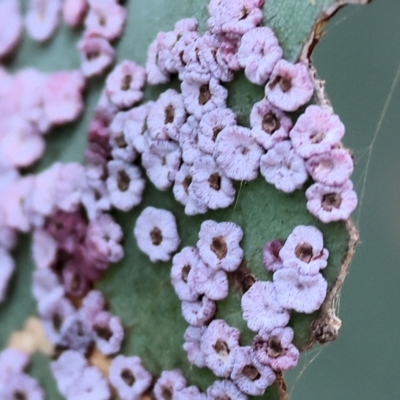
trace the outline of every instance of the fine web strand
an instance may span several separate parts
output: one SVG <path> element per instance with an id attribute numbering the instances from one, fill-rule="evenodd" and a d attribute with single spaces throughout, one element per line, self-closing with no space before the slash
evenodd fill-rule
<path id="1" fill-rule="evenodd" d="M 360 5 L 356 5 L 352 12 L 349 12 L 349 14 L 341 17 L 341 18 L 336 20 L 334 23 L 328 25 L 330 26 L 324 30 L 325 35 L 335 28 L 345 22 L 350 18 L 352 18 L 355 14 L 360 12 L 361 11 L 361 7 L 358 6 Z"/>
<path id="2" fill-rule="evenodd" d="M 293 384 L 290 388 L 289 395 L 290 393 L 290 398 L 293 398 L 294 391 L 296 387 L 296 386 L 303 374 L 308 368 L 317 358 L 322 352 L 325 348 L 325 346 L 318 346 L 320 347 L 309 350 L 305 353 L 303 353 L 303 365 L 300 371 L 297 375 L 296 379 Z"/>
<path id="3" fill-rule="evenodd" d="M 363 201 L 365 193 L 368 173 L 372 156 L 372 152 L 374 148 L 375 143 L 381 130 L 381 127 L 386 115 L 393 97 L 393 94 L 398 83 L 400 76 L 400 61 L 397 70 L 392 82 L 388 95 L 386 99 L 382 110 L 375 130 L 370 144 L 367 148 L 367 157 L 366 164 L 364 172 L 362 176 L 362 184 L 358 209 L 357 214 L 357 226 L 359 226 L 360 219 Z"/>

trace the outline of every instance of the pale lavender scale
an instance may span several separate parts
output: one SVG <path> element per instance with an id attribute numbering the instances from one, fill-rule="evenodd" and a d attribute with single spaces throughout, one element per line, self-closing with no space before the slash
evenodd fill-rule
<path id="1" fill-rule="evenodd" d="M 307 204 L 307 209 L 322 222 L 327 223 L 340 220 L 346 220 L 354 210 L 356 208 L 358 201 L 356 192 L 354 191 L 352 182 L 348 180 L 341 186 L 327 186 L 319 183 L 315 183 L 306 190 Z"/>
<path id="2" fill-rule="evenodd" d="M 211 322 L 204 333 L 201 340 L 201 349 L 204 354 L 206 366 L 213 371 L 216 376 L 228 378 L 231 373 L 233 368 L 234 360 L 232 356 L 234 349 L 239 346 L 240 332 L 238 329 L 230 326 L 223 320 L 218 319 Z"/>
<path id="3" fill-rule="evenodd" d="M 183 81 L 181 85 L 181 89 L 184 100 L 184 103 L 188 113 L 192 114 L 198 121 L 206 113 L 216 108 L 225 108 L 228 94 L 227 89 L 220 85 L 218 80 L 212 78 L 206 83 L 199 83 Z"/>
<path id="4" fill-rule="evenodd" d="M 302 63 L 292 64 L 287 61 L 282 59 L 275 66 L 273 70 L 268 84 L 266 85 L 265 90 L 267 99 L 275 106 L 285 111 L 295 111 L 300 107 L 310 101 L 314 91 L 314 87 L 307 66 Z"/>
<path id="5" fill-rule="evenodd" d="M 302 225 L 295 227 L 288 237 L 285 243 L 279 252 L 279 255 L 282 260 L 284 267 L 296 268 L 301 274 L 309 275 L 318 274 L 318 272 L 326 267 L 328 263 L 329 251 L 324 246 L 322 233 L 315 226 L 307 226 Z"/>
<path id="6" fill-rule="evenodd" d="M 87 214 L 89 221 L 93 220 L 97 218 L 105 211 L 110 210 L 111 206 L 110 198 L 108 190 L 105 182 L 101 179 L 102 174 L 94 179 L 86 177 L 86 186 L 82 192 L 82 204 Z"/>
<path id="7" fill-rule="evenodd" d="M 164 46 L 160 48 L 157 54 L 156 62 L 161 71 L 165 72 L 167 74 L 175 73 L 176 72 L 172 54 L 172 50 L 177 42 L 178 36 L 174 31 L 170 31 L 166 32 L 161 32 L 163 35 L 163 42 Z"/>
<path id="8" fill-rule="evenodd" d="M 177 73 L 181 64 L 181 56 L 177 55 L 175 50 L 177 46 L 182 47 L 179 44 L 182 37 L 187 36 L 185 37 L 194 35 L 195 38 L 199 34 L 196 32 L 198 25 L 198 21 L 194 18 L 187 18 L 178 21 L 175 25 L 174 30 L 170 32 L 165 33 L 165 42 L 169 43 L 169 46 L 166 46 L 158 51 L 158 57 L 157 62 L 161 69 L 166 71 L 169 73 Z"/>
<path id="9" fill-rule="evenodd" d="M 201 225 L 199 233 L 199 238 L 197 245 L 201 259 L 209 266 L 215 270 L 222 269 L 228 272 L 232 272 L 236 270 L 242 261 L 244 254 L 243 249 L 239 246 L 239 242 L 243 239 L 243 231 L 241 227 L 232 222 L 223 222 L 219 223 L 212 220 L 206 220 Z"/>
<path id="10" fill-rule="evenodd" d="M 282 260 L 279 255 L 279 252 L 284 245 L 285 241 L 278 239 L 270 241 L 265 244 L 262 250 L 263 254 L 263 262 L 266 269 L 271 272 L 274 272 L 283 267 Z"/>
<path id="11" fill-rule="evenodd" d="M 131 142 L 127 139 L 126 134 L 126 124 L 128 120 L 129 122 L 131 112 L 129 111 L 124 112 L 120 110 L 114 117 L 110 126 L 110 138 L 111 154 L 113 158 L 127 162 L 133 162 L 137 155 L 136 151 Z"/>
<path id="12" fill-rule="evenodd" d="M 79 312 L 80 318 L 86 330 L 92 330 L 94 322 L 96 317 L 100 312 L 104 310 L 105 306 L 105 300 L 103 295 L 100 291 L 96 290 L 92 290 L 83 298 L 82 305 L 78 312 Z"/>
<path id="13" fill-rule="evenodd" d="M 351 154 L 345 148 L 336 148 L 338 149 L 333 149 L 326 153 L 315 155 L 308 159 L 305 163 L 307 171 L 315 181 L 328 186 L 342 186 L 350 177 L 354 168 L 354 163 Z"/>
<path id="14" fill-rule="evenodd" d="M 74 297 L 83 297 L 90 289 L 91 283 L 88 279 L 76 265 L 74 261 L 72 262 L 67 262 L 63 268 L 62 273 L 62 279 L 65 292 Z"/>
<path id="15" fill-rule="evenodd" d="M 28 35 L 34 40 L 39 42 L 43 42 L 51 38 L 60 22 L 60 13 L 62 4 L 60 0 L 51 1 L 47 0 L 29 0 L 28 5 L 28 9 L 25 18 L 25 27 Z"/>
<path id="16" fill-rule="evenodd" d="M 264 3 L 264 0 L 237 0 L 233 1 L 227 0 L 211 0 L 208 6 L 210 17 L 207 21 L 209 28 L 212 33 L 238 34 L 242 35 L 255 27 L 261 23 L 263 17 L 263 13 L 261 9 Z"/>
<path id="17" fill-rule="evenodd" d="M 208 209 L 208 207 L 194 198 L 190 196 L 189 192 L 189 188 L 192 181 L 192 177 L 190 171 L 191 166 L 183 163 L 180 168 L 176 175 L 174 184 L 173 189 L 174 196 L 176 200 L 185 206 L 185 214 L 189 215 L 204 214 Z"/>
<path id="18" fill-rule="evenodd" d="M 286 140 L 277 144 L 264 155 L 260 158 L 260 171 L 268 183 L 272 184 L 278 189 L 283 191 L 286 193 L 290 193 L 301 188 L 306 181 L 308 176 L 304 160 L 293 150 L 290 140 Z"/>
<path id="19" fill-rule="evenodd" d="M 86 249 L 91 250 L 97 258 L 100 254 L 102 258 L 113 263 L 118 262 L 124 257 L 124 250 L 120 243 L 123 238 L 123 232 L 121 226 L 115 222 L 110 214 L 101 214 L 99 217 L 89 222 L 86 235 L 85 242 Z"/>
<path id="20" fill-rule="evenodd" d="M 88 363 L 84 355 L 76 351 L 72 350 L 67 350 L 62 353 L 57 360 L 51 362 L 50 367 L 52 374 L 56 381 L 58 390 L 63 396 L 67 396 L 71 388 L 75 383 L 83 374 L 88 365 Z"/>
<path id="21" fill-rule="evenodd" d="M 171 51 L 171 58 L 169 59 L 169 63 L 165 67 L 177 73 L 179 77 L 182 81 L 185 74 L 185 69 L 187 65 L 187 61 L 185 61 L 183 56 L 186 49 L 194 43 L 199 37 L 199 33 L 194 31 L 185 31 L 177 41 Z"/>
<path id="22" fill-rule="evenodd" d="M 223 65 L 227 65 L 230 70 L 235 71 L 240 71 L 241 67 L 239 63 L 238 54 L 238 50 L 240 43 L 241 38 L 240 35 L 229 35 L 230 37 L 223 34 L 219 34 L 218 37 L 220 41 L 220 45 L 217 51 L 216 59 Z"/>
<path id="23" fill-rule="evenodd" d="M 50 299 L 46 298 L 46 303 L 42 302 L 39 312 L 42 322 L 44 330 L 48 339 L 54 344 L 59 343 L 61 336 L 61 332 L 62 326 L 68 316 L 73 314 L 76 312 L 73 306 L 69 300 L 63 297 L 55 300 Z"/>
<path id="24" fill-rule="evenodd" d="M 0 380 L 0 395 L 1 399 L 6 400 L 22 399 L 27 400 L 45 400 L 45 392 L 40 386 L 37 380 L 23 373 L 11 374 L 13 375 L 8 376 L 6 380 Z"/>
<path id="25" fill-rule="evenodd" d="M 264 395 L 266 389 L 274 383 L 276 379 L 276 376 L 274 372 L 270 367 L 259 364 L 254 358 L 253 350 L 251 346 L 244 347 L 238 347 L 233 350 L 234 366 L 231 375 L 231 379 L 239 388 L 243 392 L 249 395 L 256 396 Z"/>
<path id="26" fill-rule="evenodd" d="M 139 168 L 121 160 L 114 160 L 107 163 L 108 173 L 108 177 L 106 181 L 107 187 L 110 197 L 111 204 L 116 208 L 123 211 L 129 211 L 135 206 L 141 203 L 142 199 L 142 195 L 145 187 L 145 181 L 142 176 L 141 172 Z"/>
<path id="27" fill-rule="evenodd" d="M 245 180 L 247 181 L 254 180 L 258 175 L 260 163 L 260 159 L 264 152 L 263 150 L 253 138 L 249 129 L 235 125 L 224 128 L 217 136 L 214 154 L 217 164 L 225 174 L 227 176 L 232 179 L 241 181 Z"/>
<path id="28" fill-rule="evenodd" d="M 181 149 L 175 142 L 163 140 L 153 140 L 149 143 L 149 147 L 142 155 L 142 164 L 146 171 L 148 177 L 157 189 L 164 191 L 168 189 L 173 183 L 177 172 L 181 163 Z"/>
<path id="29" fill-rule="evenodd" d="M 6 348 L 0 352 L 0 380 L 4 380 L 8 375 L 22 373 L 27 366 L 30 360 L 30 356 L 28 353 L 10 347 Z"/>
<path id="30" fill-rule="evenodd" d="M 241 67 L 245 69 L 245 74 L 248 80 L 253 83 L 259 85 L 264 85 L 270 76 L 272 71 L 276 64 L 282 57 L 283 51 L 273 31 L 267 27 L 257 27 L 245 33 L 241 40 L 238 52 L 238 57 Z"/>
<path id="31" fill-rule="evenodd" d="M 68 400 L 109 400 L 111 393 L 107 379 L 105 377 L 97 367 L 93 366 L 89 366 L 84 369 L 82 375 L 81 374 L 70 388 L 67 395 Z"/>
<path id="32" fill-rule="evenodd" d="M 293 146 L 301 157 L 308 158 L 320 154 L 328 152 L 340 142 L 345 133 L 345 128 L 338 116 L 327 109 L 317 105 L 309 105 L 305 111 L 297 120 L 293 128 L 290 132 L 290 136 Z"/>
<path id="33" fill-rule="evenodd" d="M 127 356 L 119 355 L 112 360 L 110 367 L 109 379 L 111 384 L 117 391 L 122 400 L 140 399 L 141 395 L 150 387 L 152 380 L 152 375 L 143 367 L 141 358 L 137 356 L 125 357 Z"/>
<path id="34" fill-rule="evenodd" d="M 167 400 L 175 398 L 176 393 L 182 390 L 186 387 L 186 380 L 182 372 L 178 369 L 174 369 L 176 370 L 164 371 L 162 372 L 160 377 L 156 382 L 153 390 L 156 400 Z"/>
<path id="35" fill-rule="evenodd" d="M 201 348 L 201 340 L 204 333 L 207 328 L 205 326 L 197 327 L 193 326 L 189 326 L 186 330 L 184 334 L 184 341 L 183 349 L 187 352 L 187 356 L 190 363 L 200 368 L 205 367 L 205 361 L 204 354 Z"/>
<path id="36" fill-rule="evenodd" d="M 93 36 L 98 36 L 103 37 L 110 41 L 111 41 L 121 36 L 125 22 L 127 14 L 126 8 L 121 5 L 116 1 L 104 1 L 87 0 L 90 6 L 84 22 L 87 34 Z"/>
<path id="37" fill-rule="evenodd" d="M 108 76 L 106 80 L 106 93 L 111 102 L 120 108 L 124 108 L 131 107 L 143 98 L 143 90 L 146 80 L 146 74 L 144 68 L 131 61 L 125 60 L 115 67 L 113 71 Z"/>
<path id="38" fill-rule="evenodd" d="M 33 273 L 33 279 L 32 292 L 34 297 L 38 303 L 39 314 L 43 308 L 45 311 L 49 306 L 51 304 L 57 300 L 62 298 L 65 294 L 65 290 L 58 277 L 50 268 L 46 269 L 35 270 Z"/>
<path id="39" fill-rule="evenodd" d="M 293 368 L 297 365 L 300 353 L 298 349 L 292 344 L 294 333 L 293 329 L 289 327 L 283 328 L 276 328 L 271 331 L 261 331 L 254 339 L 253 347 L 254 351 L 254 357 L 260 364 L 269 366 L 276 371 L 285 371 Z"/>
<path id="40" fill-rule="evenodd" d="M 170 74 L 162 66 L 158 65 L 158 59 L 160 51 L 172 47 L 174 43 L 169 43 L 168 40 L 171 36 L 164 32 L 159 32 L 157 35 L 155 40 L 149 45 L 145 67 L 147 78 L 147 82 L 152 85 L 155 85 L 167 83 L 170 79 Z"/>
<path id="41" fill-rule="evenodd" d="M 216 301 L 225 299 L 229 293 L 229 287 L 228 278 L 226 272 L 222 270 L 216 270 L 205 264 L 204 262 L 200 261 L 195 265 L 193 269 L 193 273 L 191 281 L 194 288 L 196 292 L 200 294 L 204 294 L 212 300 Z"/>
<path id="42" fill-rule="evenodd" d="M 184 67 L 179 74 L 179 79 L 190 84 L 207 84 L 212 77 L 211 72 L 206 64 L 202 63 L 200 57 L 200 50 L 207 48 L 212 47 L 214 42 L 212 37 L 209 35 L 195 37 L 182 52 L 181 57 Z"/>
<path id="43" fill-rule="evenodd" d="M 236 125 L 236 115 L 231 109 L 227 108 L 218 108 L 207 113 L 203 115 L 201 119 L 199 124 L 198 139 L 198 145 L 201 150 L 205 153 L 212 155 L 214 151 L 217 139 L 219 134 L 223 129 L 227 127 Z"/>
<path id="44" fill-rule="evenodd" d="M 125 125 L 124 129 L 124 133 L 128 143 L 139 153 L 143 153 L 148 147 L 149 138 L 148 134 L 147 119 L 154 102 L 150 101 L 140 106 L 132 108 L 129 112 L 129 117 Z"/>
<path id="45" fill-rule="evenodd" d="M 290 315 L 289 311 L 280 302 L 277 296 L 273 282 L 256 281 L 242 297 L 241 304 L 243 312 L 242 316 L 247 323 L 248 328 L 257 332 L 262 329 L 271 330 L 277 327 L 281 327 L 286 326 L 289 321 Z M 274 275 L 279 271 L 279 269 Z"/>
<path id="46" fill-rule="evenodd" d="M 61 328 L 60 335 L 60 341 L 57 343 L 63 347 L 80 352 L 80 353 L 85 354 L 91 344 L 93 340 L 93 336 L 90 330 L 86 328 L 81 319 L 80 315 L 77 313 L 68 316 L 65 320 Z"/>
<path id="47" fill-rule="evenodd" d="M 305 275 L 301 274 L 296 270 L 292 268 L 283 268 L 273 273 L 274 285 L 278 301 L 283 307 L 303 313 L 311 313 L 318 310 L 321 306 L 326 296 L 327 290 L 327 282 L 320 273 L 313 275 Z"/>
<path id="48" fill-rule="evenodd" d="M 196 267 L 201 261 L 196 248 L 187 246 L 173 257 L 171 272 L 171 282 L 178 297 L 182 301 L 196 301 L 200 293 L 195 288 L 193 280 L 193 275 Z"/>
<path id="49" fill-rule="evenodd" d="M 226 380 L 216 381 L 207 389 L 207 396 L 208 400 L 232 399 L 239 400 L 247 400 L 248 396 L 241 391 L 237 386 L 237 385 L 227 378 Z"/>
<path id="50" fill-rule="evenodd" d="M 92 328 L 93 332 L 94 340 L 97 346 L 103 354 L 108 355 L 116 353 L 120 350 L 121 344 L 124 337 L 124 332 L 121 320 L 119 317 L 113 315 L 107 311 L 100 311 L 94 319 Z"/>
<path id="51" fill-rule="evenodd" d="M 235 189 L 230 179 L 225 176 L 217 166 L 212 156 L 208 155 L 205 155 L 198 158 L 194 163 L 190 171 L 192 177 L 192 181 L 189 187 L 189 195 L 197 202 L 206 206 L 211 209 L 226 208 L 234 202 L 235 196 Z"/>
<path id="52" fill-rule="evenodd" d="M 209 40 L 207 42 L 207 46 L 201 46 L 199 53 L 199 59 L 201 64 L 210 71 L 212 76 L 217 79 L 223 82 L 228 82 L 232 81 L 234 77 L 233 72 L 229 67 L 225 59 L 221 55 L 218 50 L 221 45 L 221 37 L 207 33 L 205 35 L 209 36 Z"/>
<path id="53" fill-rule="evenodd" d="M 216 303 L 210 299 L 203 295 L 198 298 L 198 300 L 191 302 L 183 301 L 181 307 L 182 314 L 185 320 L 191 325 L 195 326 L 200 327 L 207 324 L 214 316 L 216 311 Z"/>
<path id="54" fill-rule="evenodd" d="M 147 120 L 147 125 L 149 134 L 152 139 L 163 140 L 172 139 L 177 141 L 179 137 L 179 132 L 182 126 L 186 121 L 186 112 L 183 101 L 183 98 L 181 94 L 172 89 L 169 89 L 161 94 L 156 102 L 152 106 L 150 109 Z"/>
<path id="55" fill-rule="evenodd" d="M 168 261 L 171 257 L 171 253 L 175 252 L 180 244 L 180 240 L 174 215 L 169 211 L 152 207 L 146 207 L 137 219 L 134 229 L 134 234 L 139 249 L 149 256 L 152 262 L 163 261 Z"/>
<path id="56" fill-rule="evenodd" d="M 289 132 L 292 127 L 292 121 L 285 113 L 278 108 L 272 105 L 267 99 L 264 99 L 259 102 L 255 103 L 251 111 L 250 116 L 251 133 L 253 137 L 265 150 L 269 150 L 279 143 L 289 138 Z"/>
<path id="57" fill-rule="evenodd" d="M 115 59 L 115 51 L 113 47 L 109 42 L 109 41 L 102 37 L 95 37 L 84 35 L 82 39 L 78 43 L 78 48 L 81 58 L 81 70 L 86 77 L 89 78 L 94 76 L 103 74 L 105 70 L 113 64 Z"/>
<path id="58" fill-rule="evenodd" d="M 180 130 L 179 137 L 179 144 L 181 148 L 182 152 L 182 158 L 184 162 L 189 165 L 193 165 L 194 161 L 203 155 L 203 151 L 199 148 L 198 143 L 199 138 L 198 135 L 199 124 L 197 120 L 193 116 L 189 116 L 186 122 Z"/>

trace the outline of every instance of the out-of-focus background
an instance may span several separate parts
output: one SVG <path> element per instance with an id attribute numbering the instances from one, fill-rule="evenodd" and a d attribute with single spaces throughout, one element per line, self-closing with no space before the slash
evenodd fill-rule
<path id="1" fill-rule="evenodd" d="M 375 133 L 397 72 L 400 74 L 400 0 L 376 0 L 367 6 L 350 6 L 343 9 L 329 22 L 324 36 L 315 51 L 313 59 L 321 79 L 326 80 L 326 90 L 335 110 L 346 126 L 345 146 L 353 149 L 357 162 L 353 180 L 360 198 L 360 205 L 352 217 L 360 229 L 361 241 L 342 292 L 339 315 L 343 322 L 338 340 L 322 349 L 314 349 L 303 357 L 302 365 L 287 375 L 292 394 L 291 400 L 400 400 L 400 179 L 400 81 L 393 91 L 391 101 L 383 117 L 379 132 Z M 365 175 L 366 185 L 363 193 Z M 368 158 L 370 163 L 367 171 Z"/>

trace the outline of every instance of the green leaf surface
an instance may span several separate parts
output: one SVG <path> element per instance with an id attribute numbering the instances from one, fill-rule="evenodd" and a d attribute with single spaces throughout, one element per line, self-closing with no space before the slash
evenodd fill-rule
<path id="1" fill-rule="evenodd" d="M 125 235 L 125 258 L 121 263 L 112 266 L 98 286 L 105 293 L 112 311 L 121 317 L 126 328 L 126 337 L 123 347 L 124 355 L 140 355 L 146 367 L 155 375 L 166 369 L 182 368 L 190 384 L 195 384 L 204 389 L 216 379 L 210 371 L 190 366 L 183 348 L 183 334 L 188 324 L 181 318 L 180 303 L 170 283 L 170 263 L 153 263 L 138 249 L 132 233 L 135 222 L 142 209 L 149 205 L 170 210 L 174 213 L 182 241 L 181 248 L 187 245 L 195 246 L 200 225 L 203 220 L 234 221 L 244 229 L 245 235 L 242 243 L 248 268 L 259 279 L 267 280 L 272 278 L 262 265 L 262 247 L 266 241 L 276 238 L 286 238 L 294 227 L 301 224 L 313 224 L 323 232 L 325 245 L 330 251 L 329 265 L 323 272 L 331 287 L 335 281 L 348 245 L 349 236 L 344 223 L 322 224 L 307 212 L 304 190 L 288 195 L 278 191 L 261 178 L 249 183 L 236 183 L 237 192 L 235 204 L 228 208 L 193 217 L 184 215 L 182 206 L 174 200 L 171 190 L 161 193 L 148 182 L 142 204 L 130 213 L 115 212 L 114 215 L 123 228 Z M 160 30 L 172 30 L 175 22 L 184 17 L 197 17 L 202 33 L 207 29 L 207 0 L 193 0 L 130 0 L 125 3 L 129 13 L 125 33 L 117 45 L 118 60 L 131 59 L 140 64 L 145 64 L 148 46 Z M 284 50 L 285 59 L 296 61 L 321 12 L 334 3 L 334 0 L 266 0 L 264 23 L 274 29 Z M 80 62 L 76 46 L 82 33 L 63 26 L 52 40 L 45 44 L 38 44 L 25 37 L 21 46 L 9 66 L 14 73 L 25 67 L 34 67 L 45 72 L 79 68 Z M 15 252 L 18 271 L 11 284 L 7 300 L 0 307 L 0 343 L 4 346 L 11 332 L 22 328 L 27 317 L 35 313 L 36 305 L 31 296 L 31 273 L 33 269 L 28 238 L 24 236 Z M 85 113 L 78 122 L 53 130 L 48 136 L 46 154 L 33 170 L 40 171 L 57 161 L 83 161 L 88 126 L 104 83 L 103 78 L 90 81 L 87 88 Z M 248 117 L 252 105 L 264 97 L 264 88 L 250 84 L 240 72 L 234 82 L 225 85 L 229 90 L 228 105 L 234 109 L 241 124 L 248 125 Z M 242 345 L 249 345 L 255 333 L 248 330 L 241 316 L 240 293 L 232 287 L 236 276 L 230 275 L 232 289 L 228 298 L 218 303 L 217 318 L 222 318 L 242 331 Z M 49 399 L 60 399 L 49 372 L 48 361 L 44 356 L 34 356 L 31 371 L 46 389 Z M 295 329 L 295 343 L 300 347 L 307 343 L 310 323 L 314 317 L 294 314 L 290 323 Z M 171 84 L 146 88 L 145 99 L 155 100 L 167 87 L 179 88 L 179 82 L 175 79 Z M 272 400 L 277 398 L 276 388 L 270 388 L 262 398 Z"/>

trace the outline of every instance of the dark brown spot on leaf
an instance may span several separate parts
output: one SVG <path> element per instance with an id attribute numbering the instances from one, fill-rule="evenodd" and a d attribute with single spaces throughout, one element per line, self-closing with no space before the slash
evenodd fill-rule
<path id="1" fill-rule="evenodd" d="M 204 85 L 200 86 L 199 93 L 199 98 L 198 100 L 200 105 L 205 105 L 211 98 L 212 97 L 209 89 L 209 85 L 207 84 L 202 84 Z"/>
<path id="2" fill-rule="evenodd" d="M 221 178 L 219 174 L 217 173 L 213 173 L 215 174 L 211 174 L 208 180 L 210 187 L 215 190 L 220 190 L 221 186 Z"/>
<path id="3" fill-rule="evenodd" d="M 124 192 L 128 190 L 129 186 L 131 181 L 129 176 L 125 171 L 121 170 L 117 172 L 118 177 L 117 184 L 120 191 Z"/>
<path id="4" fill-rule="evenodd" d="M 252 381 L 254 381 L 260 378 L 261 376 L 258 370 L 252 365 L 246 365 L 242 370 L 242 374 Z"/>
<path id="5" fill-rule="evenodd" d="M 244 19 L 248 16 L 249 12 L 246 7 L 242 7 L 242 8 L 239 14 L 239 18 L 237 19 L 241 20 Z"/>
<path id="6" fill-rule="evenodd" d="M 125 369 L 121 372 L 121 376 L 122 380 L 127 384 L 125 385 L 132 386 L 135 382 L 135 378 L 132 372 L 133 371 L 127 370 L 129 369 Z"/>
<path id="7" fill-rule="evenodd" d="M 55 331 L 59 332 L 60 329 L 63 322 L 63 320 L 62 316 L 57 313 L 58 314 L 54 314 L 52 318 L 52 324 L 55 330 Z"/>
<path id="8" fill-rule="evenodd" d="M 213 238 L 210 248 L 217 256 L 220 260 L 226 257 L 227 253 L 227 245 L 224 237 L 223 236 L 219 236 Z"/>
<path id="9" fill-rule="evenodd" d="M 188 190 L 190 185 L 192 182 L 192 177 L 191 175 L 187 175 L 184 179 L 182 183 L 184 189 L 186 193 L 187 194 L 188 194 Z"/>
<path id="10" fill-rule="evenodd" d="M 280 121 L 272 111 L 270 111 L 265 115 L 264 116 L 262 122 L 262 129 L 267 133 L 272 135 L 272 134 L 280 128 Z"/>
<path id="11" fill-rule="evenodd" d="M 322 198 L 322 206 L 325 211 L 332 211 L 333 208 L 340 208 L 342 200 L 341 195 L 338 193 L 331 193 L 324 195 Z"/>
<path id="12" fill-rule="evenodd" d="M 286 93 L 287 92 L 291 89 L 292 85 L 292 84 L 291 80 L 285 77 L 280 77 L 279 81 L 279 85 L 282 91 L 282 92 Z"/>
<path id="13" fill-rule="evenodd" d="M 14 400 L 27 400 L 26 394 L 21 391 L 18 391 L 14 392 Z"/>
<path id="14" fill-rule="evenodd" d="M 214 349 L 220 356 L 225 357 L 229 355 L 230 351 L 230 350 L 226 342 L 222 340 L 217 340 L 217 341 L 213 346 Z"/>
<path id="15" fill-rule="evenodd" d="M 268 343 L 267 351 L 268 355 L 272 358 L 276 358 L 282 355 L 284 351 L 280 342 L 279 337 L 273 336 L 269 338 Z"/>
<path id="16" fill-rule="evenodd" d="M 86 53 L 86 57 L 88 61 L 90 61 L 99 57 L 99 52 L 97 51 L 93 51 Z"/>
<path id="17" fill-rule="evenodd" d="M 142 135 L 147 131 L 148 127 L 147 122 L 147 118 L 146 118 L 143 123 L 142 132 L 141 130 L 141 135 Z"/>
<path id="18" fill-rule="evenodd" d="M 122 132 L 117 136 L 115 137 L 115 141 L 118 147 L 121 148 L 125 148 L 127 147 L 127 143 L 125 139 L 124 133 Z"/>
<path id="19" fill-rule="evenodd" d="M 302 261 L 308 263 L 312 260 L 313 256 L 313 249 L 311 245 L 307 243 L 303 243 L 296 246 L 295 253 L 296 257 L 300 259 Z"/>
<path id="20" fill-rule="evenodd" d="M 310 141 L 313 143 L 319 143 L 324 139 L 325 135 L 325 133 L 321 132 L 315 132 L 310 135 Z"/>
<path id="21" fill-rule="evenodd" d="M 187 265 L 185 265 L 182 269 L 181 275 L 182 279 L 185 283 L 187 283 L 188 277 L 189 274 L 191 269 L 191 265 L 189 264 Z"/>
<path id="22" fill-rule="evenodd" d="M 216 140 L 218 135 L 223 129 L 224 128 L 220 126 L 213 128 L 213 134 L 212 139 L 215 143 L 215 139 Z"/>
<path id="23" fill-rule="evenodd" d="M 152 241 L 152 244 L 156 246 L 160 245 L 163 239 L 162 233 L 160 229 L 157 227 L 155 227 L 150 233 L 150 237 Z"/>
<path id="24" fill-rule="evenodd" d="M 241 153 L 244 155 L 248 154 L 250 150 L 246 147 L 242 147 Z"/>
<path id="25" fill-rule="evenodd" d="M 107 341 L 113 336 L 113 334 L 109 327 L 104 327 L 96 325 L 93 328 L 93 329 L 99 337 Z"/>
<path id="26" fill-rule="evenodd" d="M 163 386 L 161 395 L 163 399 L 168 400 L 172 400 L 173 398 L 173 392 L 172 388 L 168 387 L 164 387 Z"/>
<path id="27" fill-rule="evenodd" d="M 132 77 L 131 75 L 127 75 L 122 79 L 121 86 L 121 90 L 123 91 L 127 91 L 129 89 L 132 82 Z"/>
<path id="28" fill-rule="evenodd" d="M 251 274 L 248 274 L 243 277 L 241 282 L 242 292 L 245 293 L 247 292 L 256 281 L 255 277 Z"/>
<path id="29" fill-rule="evenodd" d="M 173 122 L 175 117 L 175 110 L 173 106 L 172 105 L 168 105 L 165 109 L 165 124 Z"/>

